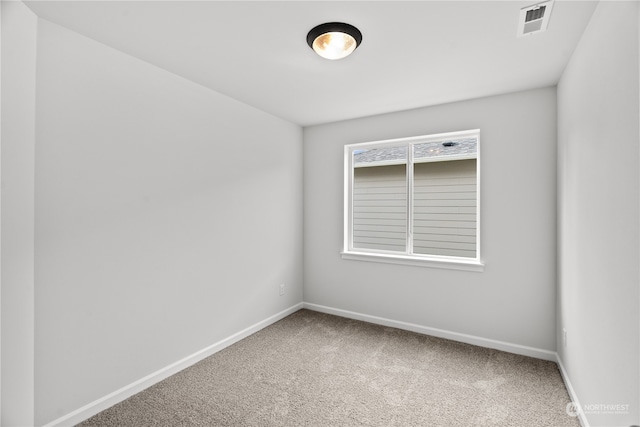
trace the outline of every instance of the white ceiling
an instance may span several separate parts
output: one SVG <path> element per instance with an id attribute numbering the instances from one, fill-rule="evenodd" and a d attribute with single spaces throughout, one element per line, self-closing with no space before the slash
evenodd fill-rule
<path id="1" fill-rule="evenodd" d="M 28 6 L 39 16 L 207 87 L 292 122 L 305 126 L 553 85 L 557 83 L 597 3 L 556 0 L 547 32 L 516 38 L 519 10 L 538 1 L 508 1 L 282 1 L 170 1 L 107 1 L 27 2 Z M 363 32 L 363 44 L 349 57 L 339 61 L 328 61 L 317 56 L 306 44 L 306 34 L 315 25 L 329 21 L 344 21 L 356 26 Z"/>

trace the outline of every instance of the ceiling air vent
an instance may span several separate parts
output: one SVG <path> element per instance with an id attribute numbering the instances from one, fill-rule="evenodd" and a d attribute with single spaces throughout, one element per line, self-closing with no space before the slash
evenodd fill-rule
<path id="1" fill-rule="evenodd" d="M 520 13 L 517 37 L 535 34 L 546 30 L 553 5 L 553 0 L 552 0 L 523 8 Z"/>

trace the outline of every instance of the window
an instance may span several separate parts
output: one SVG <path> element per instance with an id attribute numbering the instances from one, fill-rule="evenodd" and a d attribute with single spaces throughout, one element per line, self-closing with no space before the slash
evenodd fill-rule
<path id="1" fill-rule="evenodd" d="M 462 269 L 481 270 L 479 236 L 479 130 L 468 131 L 348 145 L 345 148 L 345 230 L 343 258 Z"/>

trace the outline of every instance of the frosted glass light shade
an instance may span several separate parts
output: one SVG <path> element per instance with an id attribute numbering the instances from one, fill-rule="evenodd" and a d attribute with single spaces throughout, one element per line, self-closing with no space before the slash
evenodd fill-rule
<path id="1" fill-rule="evenodd" d="M 357 44 L 354 38 L 346 33 L 334 32 L 330 32 L 318 36 L 314 41 L 312 47 L 317 54 L 324 58 L 334 60 L 343 58 L 352 53 L 355 49 Z"/>
<path id="2" fill-rule="evenodd" d="M 314 28 L 307 34 L 307 42 L 312 49 L 319 55 L 324 58 L 332 60 L 340 59 L 346 57 L 354 51 L 362 41 L 362 35 L 358 29 L 348 24 L 342 23 L 325 23 Z"/>

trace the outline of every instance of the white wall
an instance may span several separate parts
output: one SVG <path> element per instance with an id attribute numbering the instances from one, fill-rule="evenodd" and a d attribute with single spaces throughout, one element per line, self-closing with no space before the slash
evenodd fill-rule
<path id="1" fill-rule="evenodd" d="M 24 426 L 33 425 L 34 395 L 34 239 L 34 178 L 36 51 L 37 17 L 21 2 L 1 2 L 2 26 L 2 80 L 1 180 L 2 184 L 1 201 L 1 314 L 1 399 L 0 406 L 2 415 L 0 424 L 4 426 Z"/>
<path id="2" fill-rule="evenodd" d="M 639 89 L 638 2 L 600 2 L 558 85 L 558 101 L 559 257 L 558 352 L 582 406 L 604 404 L 630 405 L 629 410 L 617 415 L 597 410 L 584 414 L 591 426 L 626 426 L 640 423 L 638 408 L 639 395 L 639 301 L 638 288 L 640 281 L 638 266 L 640 240 L 639 177 Z M 567 347 L 562 344 L 562 328 L 567 330 Z"/>
<path id="3" fill-rule="evenodd" d="M 551 351 L 555 351 L 556 253 L 556 100 L 555 87 L 536 90 L 305 128 L 304 173 L 304 297 L 306 302 L 369 315 Z M 456 271 L 432 268 L 402 266 L 341 259 L 343 236 L 343 145 L 353 143 L 471 129 L 481 129 L 481 251 L 486 266 L 483 272 Z"/>
<path id="4" fill-rule="evenodd" d="M 41 19 L 38 29 L 37 110 L 35 170 L 36 422 L 40 424 L 51 421 L 302 301 L 302 128 L 269 115 Z M 279 297 L 279 283 L 287 284 L 287 294 Z"/>

